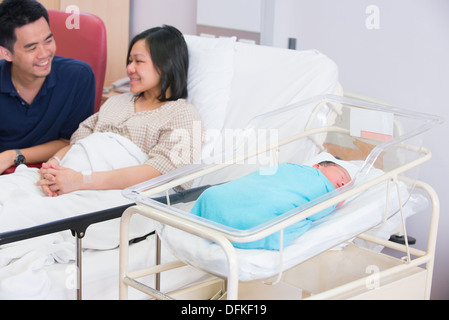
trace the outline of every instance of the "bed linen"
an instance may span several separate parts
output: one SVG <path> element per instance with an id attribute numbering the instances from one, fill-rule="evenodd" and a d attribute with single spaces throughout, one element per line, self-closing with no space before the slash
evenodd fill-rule
<path id="1" fill-rule="evenodd" d="M 0 233 L 23 229 L 83 214 L 129 204 L 130 200 L 123 197 L 120 190 L 94 191 L 80 191 L 54 198 L 47 197 L 36 184 L 39 178 L 37 170 L 20 165 L 15 174 L 0 177 Z M 75 241 L 70 231 L 59 233 L 6 245 L 0 248 L 0 299 L 8 299 L 33 297 L 38 299 L 40 292 L 44 293 L 50 285 L 45 267 L 55 263 L 67 263 L 75 258 Z M 62 161 L 61 165 L 79 171 L 85 170 L 100 171 L 118 169 L 123 167 L 141 164 L 146 161 L 147 156 L 129 140 L 118 135 L 110 133 L 95 133 L 73 146 Z M 117 219 L 91 226 L 83 240 L 83 248 L 105 250 L 115 248 L 119 245 L 119 220 Z M 133 223 L 131 237 L 140 237 L 154 230 L 154 226 L 150 220 L 144 220 L 136 219 Z"/>

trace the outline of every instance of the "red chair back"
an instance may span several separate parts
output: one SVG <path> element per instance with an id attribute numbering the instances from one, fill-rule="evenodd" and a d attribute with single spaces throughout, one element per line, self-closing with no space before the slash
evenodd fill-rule
<path id="1" fill-rule="evenodd" d="M 50 27 L 55 39 L 57 47 L 56 55 L 83 61 L 89 64 L 92 68 L 94 72 L 96 80 L 96 89 L 95 112 L 100 108 L 105 78 L 107 58 L 107 38 L 105 25 L 101 19 L 95 15 L 83 13 L 77 15 L 56 10 L 49 10 Z"/>

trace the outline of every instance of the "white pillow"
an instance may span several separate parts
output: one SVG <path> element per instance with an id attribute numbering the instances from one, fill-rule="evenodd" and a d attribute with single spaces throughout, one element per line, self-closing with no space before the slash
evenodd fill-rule
<path id="1" fill-rule="evenodd" d="M 257 45 L 252 45 L 238 42 L 235 46 L 235 65 L 230 102 L 225 124 L 226 128 L 245 128 L 249 121 L 258 115 L 269 112 L 318 95 L 327 94 L 334 94 L 338 92 L 338 67 L 332 60 L 316 50 L 300 51 Z M 302 122 L 297 124 L 296 128 L 302 129 L 310 116 L 310 111 L 302 110 L 304 113 L 300 119 Z"/>
<path id="2" fill-rule="evenodd" d="M 196 107 L 200 114 L 207 130 L 217 130 L 221 131 L 224 125 L 225 118 L 230 97 L 234 66 L 234 49 L 236 38 L 210 38 L 188 35 L 184 36 L 188 46 L 190 63 L 188 79 L 188 87 L 189 95 L 187 100 Z"/>

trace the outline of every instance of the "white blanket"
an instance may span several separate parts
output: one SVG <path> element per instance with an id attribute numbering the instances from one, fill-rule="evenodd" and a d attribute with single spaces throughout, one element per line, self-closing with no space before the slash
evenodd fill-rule
<path id="1" fill-rule="evenodd" d="M 27 228 L 58 220 L 128 204 L 130 200 L 123 197 L 120 190 L 94 191 L 80 191 L 54 198 L 47 197 L 36 184 L 39 179 L 38 169 L 31 169 L 21 165 L 14 174 L 0 177 L 0 233 Z M 50 285 L 44 267 L 55 262 L 67 262 L 75 258 L 75 240 L 68 231 L 60 233 L 7 245 L 0 248 L 0 299 L 9 299 L 33 297 L 44 297 L 46 291 Z M 147 156 L 129 140 L 118 135 L 110 133 L 96 133 L 74 145 L 61 162 L 63 166 L 79 171 L 83 170 L 104 171 L 142 164 L 147 160 Z M 119 243 L 119 218 L 89 227 L 86 236 L 83 240 L 83 248 L 98 249 L 109 249 L 117 247 Z M 139 237 L 151 232 L 154 228 L 151 221 L 147 219 L 139 222 L 137 218 L 133 223 L 131 230 L 131 237 Z"/>

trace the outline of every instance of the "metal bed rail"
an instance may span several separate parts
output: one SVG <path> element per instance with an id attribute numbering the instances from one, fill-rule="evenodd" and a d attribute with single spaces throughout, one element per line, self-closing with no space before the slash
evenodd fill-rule
<path id="1" fill-rule="evenodd" d="M 129 204 L 92 213 L 85 214 L 78 216 L 51 222 L 49 223 L 24 229 L 0 233 L 0 246 L 47 235 L 70 230 L 76 241 L 76 252 L 75 261 L 78 272 L 77 275 L 77 283 L 76 296 L 77 300 L 82 300 L 82 240 L 85 236 L 89 227 L 94 224 L 116 219 L 121 218 L 125 210 L 135 205 L 135 203 Z M 175 204 L 181 202 L 189 201 L 193 198 L 198 197 L 198 194 L 202 192 L 210 186 L 177 192 L 169 196 L 169 202 Z M 156 202 L 167 203 L 167 197 L 163 197 L 153 198 Z"/>

